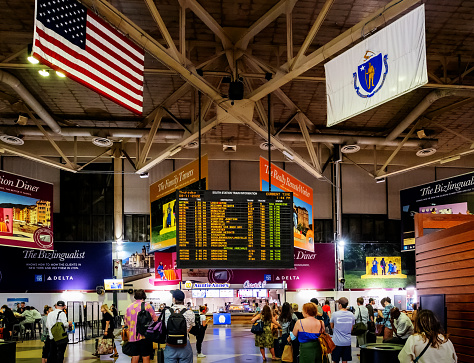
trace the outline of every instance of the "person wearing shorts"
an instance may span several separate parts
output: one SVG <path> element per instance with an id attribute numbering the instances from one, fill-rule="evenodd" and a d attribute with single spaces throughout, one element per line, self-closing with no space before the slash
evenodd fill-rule
<path id="1" fill-rule="evenodd" d="M 354 314 L 347 310 L 348 302 L 348 298 L 342 297 L 335 303 L 338 303 L 338 310 L 332 314 L 330 321 L 331 327 L 333 330 L 333 341 L 336 347 L 331 354 L 333 362 L 339 363 L 341 359 L 343 363 L 350 361 L 352 361 L 351 344 L 351 334 L 352 328 L 355 323 L 355 319 Z"/>
<path id="2" fill-rule="evenodd" d="M 127 307 L 125 318 L 125 325 L 129 327 L 130 337 L 128 344 L 132 344 L 132 356 L 131 363 L 138 363 L 140 357 L 142 357 L 144 363 L 150 363 L 150 357 L 153 353 L 153 342 L 151 341 L 145 340 L 145 337 L 137 333 L 137 316 L 141 309 L 141 304 L 146 300 L 146 294 L 144 290 L 140 289 L 135 291 L 134 295 L 135 301 Z M 157 321 L 158 319 L 153 308 L 149 303 L 145 303 L 145 310 L 149 312 L 153 320 Z"/>

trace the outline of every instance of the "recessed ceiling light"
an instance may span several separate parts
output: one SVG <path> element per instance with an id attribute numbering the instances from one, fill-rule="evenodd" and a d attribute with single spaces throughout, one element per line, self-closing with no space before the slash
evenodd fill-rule
<path id="1" fill-rule="evenodd" d="M 341 152 L 346 154 L 355 153 L 359 151 L 360 151 L 360 146 L 355 144 L 351 144 L 353 145 L 345 145 L 341 148 Z"/>
<path id="2" fill-rule="evenodd" d="M 422 149 L 416 152 L 416 156 L 421 157 L 425 157 L 430 156 L 436 153 L 437 150 L 434 148 L 424 148 L 426 149 Z"/>
<path id="3" fill-rule="evenodd" d="M 59 71 L 56 71 L 57 76 L 61 78 L 65 78 L 67 76 L 65 74 Z"/>
<path id="4" fill-rule="evenodd" d="M 6 135 L 1 135 L 0 138 L 0 140 L 8 144 L 13 145 L 19 146 L 24 144 L 24 141 L 20 138 L 16 136 Z"/>
<path id="5" fill-rule="evenodd" d="M 270 144 L 266 141 L 264 142 L 262 142 L 259 147 L 260 147 L 260 149 L 264 150 L 268 150 L 268 145 Z M 276 150 L 276 147 L 274 145 L 270 143 L 271 147 L 271 150 Z"/>
<path id="6" fill-rule="evenodd" d="M 188 143 L 188 144 L 184 146 L 184 148 L 189 149 L 195 149 L 199 147 L 199 142 L 196 140 L 194 140 Z"/>
<path id="7" fill-rule="evenodd" d="M 92 143 L 97 146 L 102 147 L 110 147 L 113 145 L 113 141 L 107 138 L 103 137 L 96 137 L 92 139 Z"/>
<path id="8" fill-rule="evenodd" d="M 41 70 L 38 71 L 38 72 L 41 76 L 46 77 L 48 77 L 50 75 L 49 70 L 43 69 Z"/>

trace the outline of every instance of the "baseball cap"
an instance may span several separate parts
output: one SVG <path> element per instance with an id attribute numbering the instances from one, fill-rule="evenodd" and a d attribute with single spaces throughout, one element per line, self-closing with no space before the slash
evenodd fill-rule
<path id="1" fill-rule="evenodd" d="M 176 300 L 180 301 L 184 301 L 185 297 L 185 295 L 181 290 L 177 289 L 169 292 L 171 293 L 173 298 Z"/>
<path id="2" fill-rule="evenodd" d="M 61 307 L 65 306 L 65 302 L 63 301 L 58 301 L 56 304 L 56 306 L 60 306 Z"/>
<path id="3" fill-rule="evenodd" d="M 341 304 L 342 305 L 346 305 L 347 307 L 348 303 L 348 299 L 344 297 L 339 298 L 336 302 Z"/>

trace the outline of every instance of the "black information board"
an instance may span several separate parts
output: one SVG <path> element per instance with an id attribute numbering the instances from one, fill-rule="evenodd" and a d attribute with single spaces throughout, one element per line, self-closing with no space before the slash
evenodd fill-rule
<path id="1" fill-rule="evenodd" d="M 289 192 L 237 191 L 177 191 L 177 268 L 294 268 L 293 207 L 293 194 Z"/>

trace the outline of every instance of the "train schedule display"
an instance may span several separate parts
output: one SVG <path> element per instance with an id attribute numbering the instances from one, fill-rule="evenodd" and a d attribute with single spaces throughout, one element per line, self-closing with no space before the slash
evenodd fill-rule
<path id="1" fill-rule="evenodd" d="M 177 268 L 294 268 L 293 215 L 293 194 L 288 192 L 238 191 L 177 191 Z"/>

